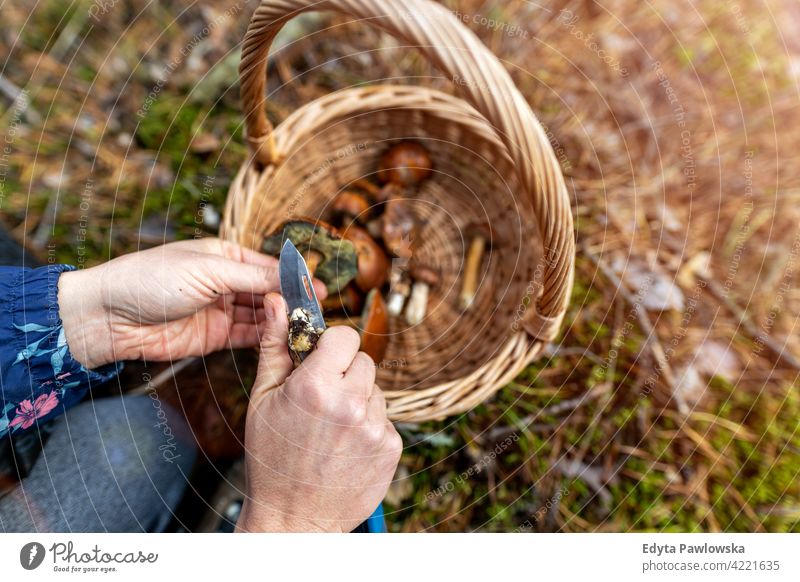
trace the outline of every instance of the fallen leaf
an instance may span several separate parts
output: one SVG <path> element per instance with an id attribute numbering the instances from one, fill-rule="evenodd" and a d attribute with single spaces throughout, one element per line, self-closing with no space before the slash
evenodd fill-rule
<path id="1" fill-rule="evenodd" d="M 684 294 L 673 281 L 673 277 L 660 271 L 649 269 L 643 265 L 633 261 L 624 262 L 618 258 L 611 267 L 620 275 L 627 286 L 634 292 L 638 302 L 646 309 L 652 311 L 662 311 L 671 310 L 682 311 L 685 305 Z"/>
<path id="2" fill-rule="evenodd" d="M 690 258 L 684 264 L 680 269 L 676 278 L 679 284 L 686 288 L 690 288 L 694 286 L 697 278 L 710 279 L 711 275 L 710 267 L 711 255 L 707 252 L 703 251 L 697 253 Z"/>
<path id="3" fill-rule="evenodd" d="M 202 133 L 194 136 L 190 145 L 190 149 L 193 153 L 206 154 L 214 152 L 218 150 L 220 146 L 220 140 L 212 134 L 208 133 Z"/>
<path id="4" fill-rule="evenodd" d="M 738 378 L 741 372 L 741 367 L 737 356 L 730 345 L 726 345 L 720 342 L 711 340 L 703 343 L 698 349 L 696 353 L 695 363 L 697 370 L 709 377 L 717 376 L 722 378 L 729 382 L 735 382 Z"/>
<path id="5" fill-rule="evenodd" d="M 673 389 L 673 395 L 678 405 L 680 412 L 684 414 L 688 414 L 689 408 L 695 405 L 702 397 L 707 386 L 694 366 L 690 365 L 681 370 L 676 372 L 677 379 Z"/>

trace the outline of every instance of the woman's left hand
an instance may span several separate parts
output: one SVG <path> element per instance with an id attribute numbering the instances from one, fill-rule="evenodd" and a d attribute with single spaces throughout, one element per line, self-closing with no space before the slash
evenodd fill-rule
<path id="1" fill-rule="evenodd" d="M 58 286 L 59 310 L 69 348 L 76 360 L 89 369 L 120 360 L 141 359 L 155 361 L 165 361 L 207 354 L 221 349 L 257 346 L 265 323 L 263 300 L 265 294 L 278 290 L 278 263 L 276 259 L 219 239 L 208 238 L 173 243 L 120 257 L 102 265 L 81 271 L 66 272 L 61 275 Z M 324 286 L 315 281 L 315 288 L 321 299 L 325 296 Z"/>

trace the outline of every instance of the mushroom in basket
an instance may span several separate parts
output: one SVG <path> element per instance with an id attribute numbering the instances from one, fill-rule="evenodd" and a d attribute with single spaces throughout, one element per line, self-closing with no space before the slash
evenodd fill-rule
<path id="1" fill-rule="evenodd" d="M 335 228 L 323 222 L 303 219 L 287 221 L 263 241 L 262 250 L 269 255 L 279 256 L 285 240 L 290 240 L 303 256 L 310 273 L 326 284 L 329 294 L 335 294 L 345 287 L 358 273 L 356 249 L 351 242 L 343 239 Z"/>
<path id="2" fill-rule="evenodd" d="M 385 183 L 393 183 L 408 187 L 418 185 L 430 176 L 432 171 L 432 163 L 427 151 L 422 145 L 412 142 L 404 142 L 390 148 L 380 159 L 378 173 L 378 179 Z"/>

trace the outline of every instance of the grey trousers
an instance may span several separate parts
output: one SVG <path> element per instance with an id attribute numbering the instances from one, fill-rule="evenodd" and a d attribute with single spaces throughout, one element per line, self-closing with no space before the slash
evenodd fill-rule
<path id="1" fill-rule="evenodd" d="M 29 475 L 15 489 L 0 500 L 0 532 L 127 532 L 162 531 L 170 521 L 187 485 L 189 472 L 195 456 L 194 441 L 182 416 L 169 406 L 147 396 L 135 396 L 88 401 L 76 406 L 59 419 Z"/>

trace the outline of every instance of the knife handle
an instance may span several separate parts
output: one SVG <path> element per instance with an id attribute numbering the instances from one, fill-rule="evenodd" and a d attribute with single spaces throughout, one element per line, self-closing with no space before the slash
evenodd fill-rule
<path id="1" fill-rule="evenodd" d="M 369 518 L 354 529 L 351 533 L 387 533 L 387 531 L 383 508 L 382 504 L 380 504 Z"/>

